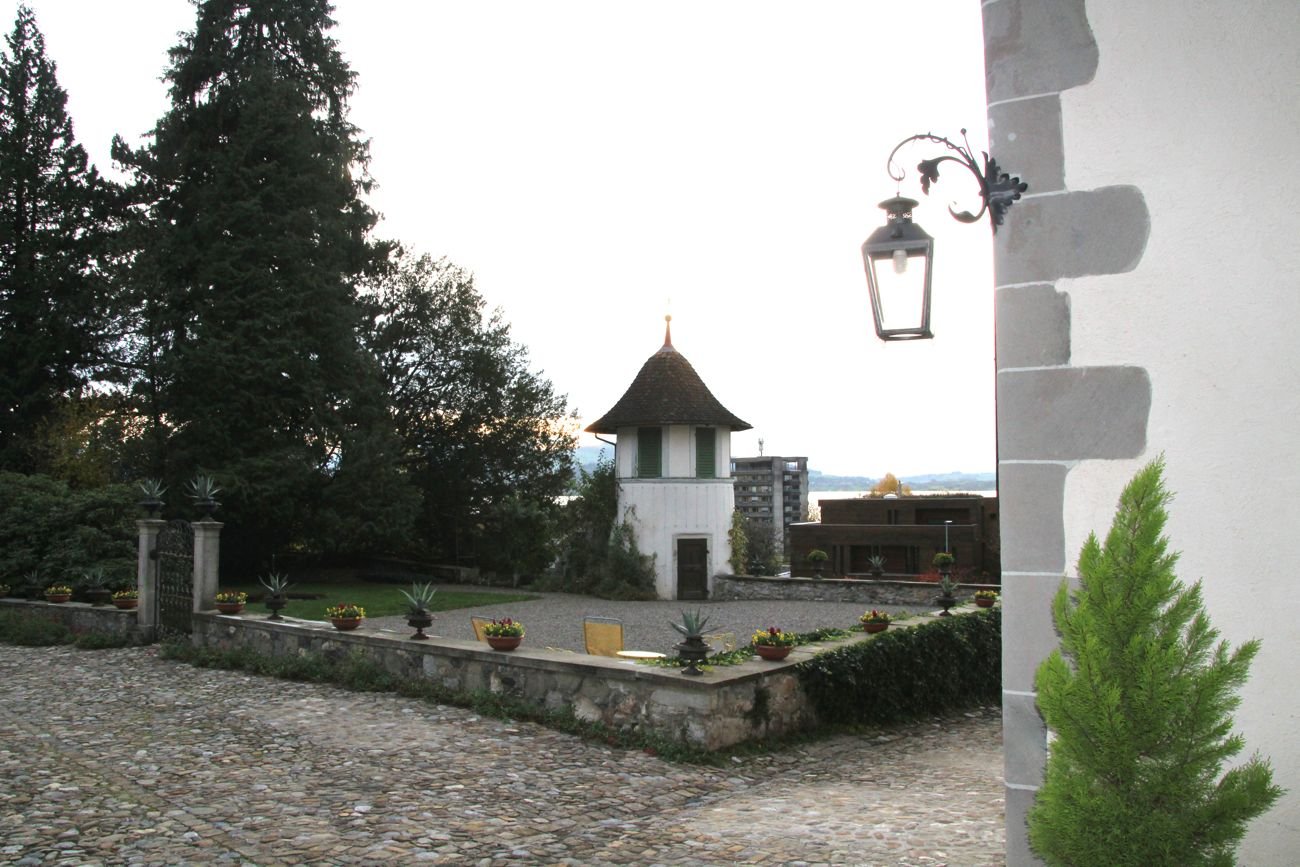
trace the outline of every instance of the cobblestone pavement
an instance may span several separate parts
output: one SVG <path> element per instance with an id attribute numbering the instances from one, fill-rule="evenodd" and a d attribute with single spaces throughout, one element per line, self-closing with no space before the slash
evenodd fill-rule
<path id="1" fill-rule="evenodd" d="M 645 753 L 605 747 L 529 724 L 509 722 L 391 695 L 364 694 L 219 670 L 206 670 L 158 659 L 154 648 L 88 651 L 0 647 L 0 864 L 89 864 L 287 864 L 635 865 L 983 865 L 1003 863 L 1000 717 L 995 709 L 896 731 L 828 739 L 714 768 L 667 763 Z"/>

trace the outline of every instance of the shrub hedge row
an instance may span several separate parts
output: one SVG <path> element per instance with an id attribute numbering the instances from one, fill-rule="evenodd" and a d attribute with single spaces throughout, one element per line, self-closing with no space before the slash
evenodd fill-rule
<path id="1" fill-rule="evenodd" d="M 974 706 L 1000 703 L 1001 686 L 1001 608 L 991 608 L 903 628 L 896 626 L 870 640 L 823 653 L 797 666 L 796 670 L 822 724 L 884 724 L 901 722 Z"/>

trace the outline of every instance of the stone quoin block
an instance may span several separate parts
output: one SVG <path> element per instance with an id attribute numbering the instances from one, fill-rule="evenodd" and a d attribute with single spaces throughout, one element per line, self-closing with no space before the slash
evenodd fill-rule
<path id="1" fill-rule="evenodd" d="M 1069 296 L 1046 284 L 1015 287 L 998 290 L 995 298 L 996 332 L 996 356 L 999 369 L 1067 365 L 1070 359 L 1070 334 L 1071 316 Z"/>
<path id="2" fill-rule="evenodd" d="M 1141 455 L 1146 446 L 1148 417 L 1151 403 L 1151 383 L 1146 369 L 1129 366 L 1107 366 L 1005 371 L 998 374 L 997 405 L 1000 456 L 1003 460 L 1020 461 L 1031 460 L 1064 461 L 1134 458 Z M 1040 571 L 1018 569 L 1004 564 L 1004 568 L 1013 571 Z M 1003 539 L 1004 550 L 1010 548 Z"/>
<path id="3" fill-rule="evenodd" d="M 1059 92 L 1091 81 L 1097 69 L 1098 48 L 1086 15 L 1084 0 L 1000 0 L 983 6 L 986 78 L 986 85 L 989 103 L 1039 94 Z"/>

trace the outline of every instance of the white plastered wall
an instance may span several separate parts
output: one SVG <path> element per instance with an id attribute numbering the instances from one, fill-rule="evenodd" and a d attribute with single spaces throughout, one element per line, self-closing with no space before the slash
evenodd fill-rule
<path id="1" fill-rule="evenodd" d="M 1075 191 L 1127 183 L 1140 187 L 1152 218 L 1149 244 L 1136 269 L 1126 274 L 1057 281 L 1071 299 L 1073 365 L 1136 365 L 1147 369 L 1153 390 L 1146 453 L 1141 460 L 1079 462 L 1067 475 L 1064 515 L 1069 573 L 1090 530 L 1105 536 L 1120 489 L 1138 467 L 1163 452 L 1167 461 L 1166 484 L 1175 494 L 1167 532 L 1173 549 L 1183 552 L 1177 573 L 1186 583 L 1201 579 L 1212 622 L 1233 645 L 1254 637 L 1264 640 L 1235 718 L 1248 748 L 1272 759 L 1276 782 L 1290 790 L 1279 805 L 1252 824 L 1239 855 L 1243 864 L 1290 864 L 1300 846 L 1300 702 L 1291 683 L 1300 645 L 1288 567 L 1300 522 L 1300 385 L 1300 215 L 1300 174 L 1291 153 L 1300 137 L 1300 3 L 1089 0 L 1086 10 L 1099 48 L 1100 64 L 1093 82 L 1062 94 L 1066 186 Z"/>

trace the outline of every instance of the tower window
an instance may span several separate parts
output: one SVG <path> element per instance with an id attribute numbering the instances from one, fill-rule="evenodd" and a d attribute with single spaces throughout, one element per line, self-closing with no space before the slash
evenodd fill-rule
<path id="1" fill-rule="evenodd" d="M 637 478 L 659 478 L 662 474 L 662 429 L 657 427 L 638 427 L 637 432 Z"/>

